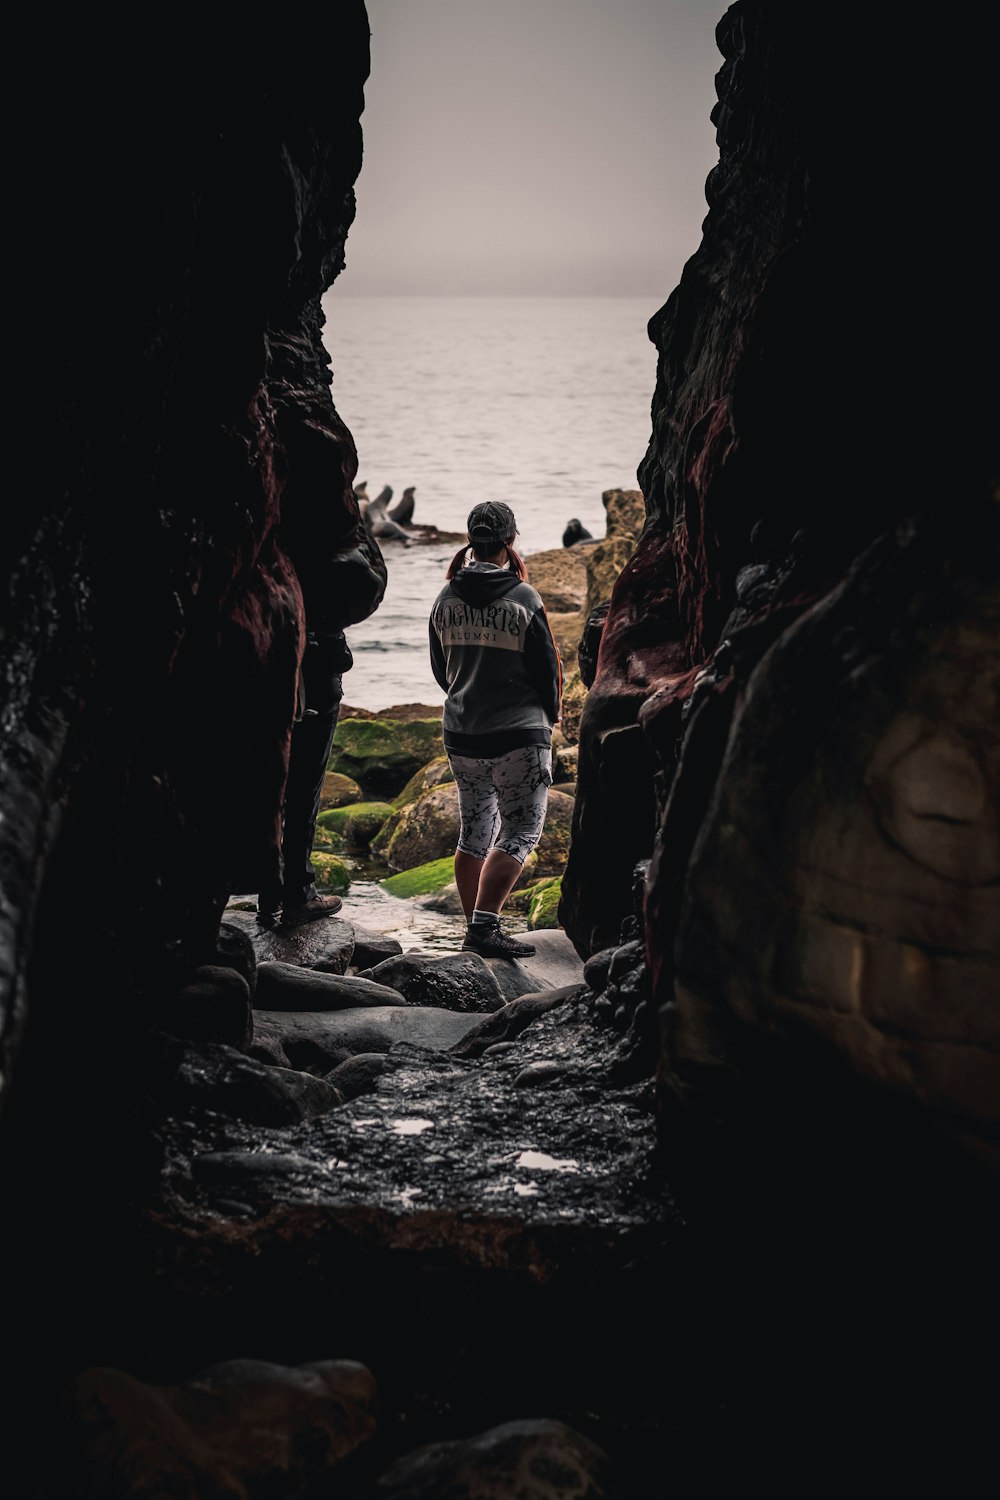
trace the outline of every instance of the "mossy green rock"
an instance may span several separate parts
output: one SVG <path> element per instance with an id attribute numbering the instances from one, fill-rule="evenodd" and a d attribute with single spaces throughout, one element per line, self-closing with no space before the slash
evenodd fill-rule
<path id="1" fill-rule="evenodd" d="M 393 875 L 380 882 L 380 888 L 399 898 L 405 898 L 432 893 L 442 889 L 454 881 L 454 860 L 450 857 L 437 859 Z"/>
<path id="2" fill-rule="evenodd" d="M 342 894 L 349 889 L 351 881 L 349 868 L 345 861 L 334 854 L 314 849 L 311 856 L 311 861 L 316 877 L 316 884 L 321 891 Z"/>
<path id="3" fill-rule="evenodd" d="M 561 892 L 562 877 L 558 876 L 539 881 L 531 887 L 529 894 L 528 917 L 527 926 L 532 930 L 559 928 L 558 909 Z"/>
<path id="4" fill-rule="evenodd" d="M 393 812 L 392 804 L 384 802 L 369 802 L 359 801 L 346 806 L 331 808 L 321 813 L 317 820 L 317 844 L 321 833 L 359 848 L 368 847 Z"/>
<path id="5" fill-rule="evenodd" d="M 568 858 L 572 830 L 574 798 L 553 788 L 549 788 L 546 818 L 542 834 L 534 852 L 537 856 L 537 877 L 562 875 Z"/>
<path id="6" fill-rule="evenodd" d="M 337 723 L 328 770 L 348 776 L 358 783 L 366 799 L 393 800 L 416 773 L 443 753 L 441 718 L 431 719 L 398 720 L 345 718 Z"/>
<path id="7" fill-rule="evenodd" d="M 321 790 L 320 809 L 335 808 L 359 801 L 363 798 L 361 788 L 351 777 L 327 770 L 324 776 Z"/>
<path id="8" fill-rule="evenodd" d="M 373 852 L 385 859 L 392 871 L 404 871 L 453 854 L 458 841 L 461 824 L 457 784 L 450 782 L 432 788 L 408 806 L 394 813 L 372 845 Z M 392 827 L 387 840 L 385 832 Z"/>
<path id="9" fill-rule="evenodd" d="M 437 757 L 424 766 L 409 780 L 404 788 L 394 800 L 395 808 L 400 809 L 409 805 L 430 789 L 444 783 L 454 781 L 454 777 L 447 754 Z"/>

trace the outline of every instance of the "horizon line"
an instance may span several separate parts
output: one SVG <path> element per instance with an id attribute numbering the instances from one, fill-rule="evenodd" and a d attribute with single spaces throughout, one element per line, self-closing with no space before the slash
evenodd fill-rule
<path id="1" fill-rule="evenodd" d="M 559 299 L 601 298 L 609 300 L 629 298 L 654 300 L 658 298 L 665 300 L 663 292 L 578 292 L 520 291 L 456 292 L 437 290 L 397 291 L 390 290 L 361 292 L 348 289 L 338 288 L 338 283 L 334 280 L 322 295 L 328 294 L 339 289 L 344 297 L 382 296 L 389 297 L 462 297 L 470 299 L 497 298 L 538 298 Z"/>

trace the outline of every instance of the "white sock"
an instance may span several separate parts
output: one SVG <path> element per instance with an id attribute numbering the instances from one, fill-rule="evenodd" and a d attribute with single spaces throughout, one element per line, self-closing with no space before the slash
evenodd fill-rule
<path id="1" fill-rule="evenodd" d="M 470 925 L 478 925 L 498 923 L 500 914 L 496 913 L 475 909 L 472 916 Z"/>

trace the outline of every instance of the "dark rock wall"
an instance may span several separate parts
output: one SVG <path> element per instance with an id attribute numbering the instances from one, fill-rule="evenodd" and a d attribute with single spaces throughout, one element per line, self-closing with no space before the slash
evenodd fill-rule
<path id="1" fill-rule="evenodd" d="M 150 1084 L 140 1045 L 152 1026 L 194 1023 L 195 972 L 217 961 L 222 908 L 231 891 L 253 891 L 277 858 L 277 820 L 293 717 L 306 599 L 311 625 L 330 628 L 360 620 L 378 606 L 387 573 L 353 499 L 356 447 L 334 408 L 319 299 L 343 266 L 362 154 L 361 126 L 371 33 L 362 0 L 284 14 L 274 27 L 205 16 L 195 32 L 179 13 L 135 33 L 124 15 L 18 16 L 8 39 L 20 82 L 8 129 L 9 293 L 5 328 L 12 408 L 2 558 L 7 584 L 0 619 L 0 660 L 5 688 L 0 734 L 0 1181 L 6 1226 L 0 1240 L 4 1284 L 30 1306 L 45 1305 L 53 1343 L 23 1317 L 9 1343 L 24 1394 L 112 1345 L 112 1309 L 134 1275 L 132 1200 L 160 1165 L 159 1145 L 133 1123 Z M 247 1020 L 246 985 L 233 979 L 233 1036 Z"/>
<path id="2" fill-rule="evenodd" d="M 0 837 L 0 1057 L 4 1082 L 15 1077 L 23 1024 L 67 1026 L 76 985 L 100 990 L 103 1006 L 88 1019 L 113 1035 L 145 1022 L 194 965 L 211 954 L 227 894 L 252 889 L 276 854 L 276 819 L 293 707 L 303 588 L 322 589 L 331 625 L 359 619 L 376 605 L 365 563 L 385 566 L 360 524 L 352 489 L 357 454 L 332 404 L 329 363 L 322 348 L 320 298 L 341 268 L 362 156 L 361 118 L 370 33 L 362 0 L 286 19 L 273 35 L 163 27 L 148 48 L 107 20 L 72 18 L 52 36 L 21 20 L 12 38 L 25 98 L 9 153 L 12 269 L 6 352 L 14 389 L 13 473 L 4 523 L 4 563 L 10 582 L 0 642 L 6 685 Z"/>
<path id="3" fill-rule="evenodd" d="M 645 901 L 646 985 L 659 1018 L 659 1085 L 665 1141 L 724 1132 L 796 1074 L 842 1069 L 997 1165 L 1000 713 L 996 379 L 990 348 L 998 328 L 983 173 L 996 132 L 986 118 L 987 83 L 960 34 L 867 6 L 814 7 L 740 0 L 719 21 L 716 123 L 720 161 L 708 179 L 703 241 L 649 331 L 659 353 L 649 449 L 637 472 L 648 510 L 644 534 L 616 586 L 580 730 L 579 792 L 561 916 L 582 955 L 618 944 L 632 909 L 626 872 L 649 859 Z"/>

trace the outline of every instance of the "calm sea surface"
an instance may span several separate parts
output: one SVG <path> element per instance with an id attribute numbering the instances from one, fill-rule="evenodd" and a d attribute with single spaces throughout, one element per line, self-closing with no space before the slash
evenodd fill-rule
<path id="1" fill-rule="evenodd" d="M 408 486 L 415 486 L 414 521 L 463 533 L 468 510 L 482 499 L 504 499 L 512 505 L 519 524 L 519 550 L 526 554 L 560 546 L 565 523 L 574 516 L 597 538 L 605 534 L 604 489 L 637 487 L 636 472 L 648 446 L 656 357 L 645 328 L 658 303 L 636 298 L 537 298 L 339 297 L 335 288 L 324 299 L 326 343 L 333 363 L 333 402 L 354 436 L 359 456 L 358 482 L 365 480 L 370 497 L 391 485 L 394 505 Z M 346 702 L 372 710 L 412 702 L 440 705 L 444 698 L 429 670 L 426 618 L 457 543 L 442 547 L 386 541 L 382 549 L 389 569 L 386 595 L 376 615 L 347 632 L 356 663 L 344 680 Z"/>

